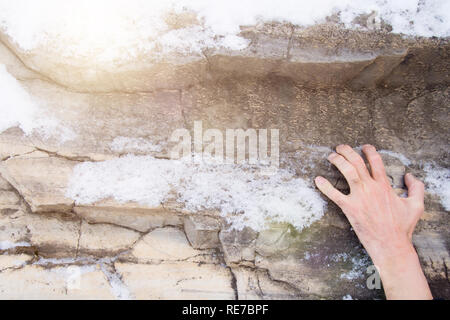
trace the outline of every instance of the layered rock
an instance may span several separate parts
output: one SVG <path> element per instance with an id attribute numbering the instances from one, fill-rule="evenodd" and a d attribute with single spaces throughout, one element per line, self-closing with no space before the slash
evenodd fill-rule
<path id="1" fill-rule="evenodd" d="M 214 48 L 193 56 L 168 56 L 156 62 L 146 57 L 124 65 L 92 70 L 92 66 L 78 61 L 70 63 L 49 50 L 23 51 L 3 33 L 0 48 L 0 61 L 40 105 L 43 111 L 55 117 L 60 124 L 74 134 L 71 139 L 62 140 L 57 136 L 42 136 L 38 131 L 26 136 L 17 126 L 0 133 L 0 298 L 207 299 L 338 299 L 348 295 L 358 299 L 383 298 L 382 290 L 368 290 L 366 269 L 371 263 L 343 215 L 329 202 L 325 216 L 301 231 L 286 223 L 273 223 L 266 230 L 234 229 L 218 210 L 190 210 L 170 197 L 157 206 L 108 198 L 92 203 L 77 203 L 66 194 L 73 169 L 80 163 L 102 161 L 129 153 L 166 159 L 173 145 L 169 138 L 174 129 L 183 128 L 192 130 L 194 121 L 201 120 L 205 129 L 280 129 L 281 167 L 293 170 L 296 176 L 309 180 L 319 174 L 326 176 L 342 191 L 349 191 L 343 177 L 323 159 L 336 144 L 345 143 L 355 146 L 368 142 L 397 153 L 383 153 L 391 183 L 400 193 L 404 192 L 403 175 L 408 170 L 425 179 L 424 164 L 431 161 L 448 169 L 449 45 L 446 39 L 406 39 L 384 32 L 349 31 L 329 24 L 307 28 L 276 24 L 244 28 L 241 35 L 250 41 L 248 48 L 235 52 Z M 437 195 L 427 193 L 426 212 L 413 237 L 434 295 L 448 298 L 449 216 Z"/>

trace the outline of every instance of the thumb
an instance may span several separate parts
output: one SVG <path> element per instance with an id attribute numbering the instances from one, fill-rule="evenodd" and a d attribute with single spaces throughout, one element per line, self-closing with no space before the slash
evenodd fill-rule
<path id="1" fill-rule="evenodd" d="M 408 198 L 418 201 L 419 201 L 423 203 L 424 199 L 424 185 L 421 181 L 414 177 L 411 173 L 407 173 L 405 176 L 405 183 L 408 189 Z"/>

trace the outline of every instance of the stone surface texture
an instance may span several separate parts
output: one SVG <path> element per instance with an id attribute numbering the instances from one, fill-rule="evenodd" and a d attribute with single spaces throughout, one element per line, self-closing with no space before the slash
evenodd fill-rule
<path id="1" fill-rule="evenodd" d="M 324 156 L 338 144 L 346 143 L 355 146 L 367 143 L 402 154 L 413 161 L 408 165 L 388 153 L 383 155 L 392 185 L 403 193 L 403 174 L 409 171 L 425 179 L 422 164 L 430 160 L 443 167 L 449 168 L 450 116 L 450 44 L 448 39 L 403 38 L 384 31 L 350 31 L 329 23 L 308 28 L 272 23 L 242 28 L 242 35 L 252 41 L 246 50 L 231 52 L 211 48 L 199 56 L 169 56 L 159 61 L 143 58 L 119 68 L 98 69 L 94 75 L 89 64 L 65 62 L 50 49 L 24 52 L 4 35 L 0 35 L 0 61 L 31 95 L 44 103 L 43 107 L 77 135 L 74 140 L 64 141 L 36 134 L 26 135 L 17 127 L 6 130 L 0 136 L 0 299 L 339 299 L 350 294 L 355 299 L 384 298 L 382 290 L 368 290 L 366 269 L 371 263 L 342 213 L 329 201 L 325 216 L 301 232 L 286 224 L 275 224 L 260 233 L 250 229 L 234 230 L 213 211 L 189 212 L 168 202 L 156 207 L 107 199 L 90 205 L 77 204 L 65 194 L 74 166 L 85 161 L 102 161 L 130 153 L 166 158 L 171 147 L 170 136 L 175 128 L 193 129 L 194 120 L 203 120 L 203 129 L 280 129 L 280 154 L 282 166 L 292 168 L 298 176 L 309 180 L 319 174 L 326 176 L 342 191 L 348 191 L 348 186 L 337 170 L 326 163 Z M 450 299 L 448 269 L 450 265 L 450 216 L 435 195 L 427 194 L 425 215 L 419 222 L 413 240 L 435 297 Z M 144 139 L 161 149 L 117 151 L 110 145 L 117 136 Z M 295 166 L 301 158 L 303 166 Z"/>

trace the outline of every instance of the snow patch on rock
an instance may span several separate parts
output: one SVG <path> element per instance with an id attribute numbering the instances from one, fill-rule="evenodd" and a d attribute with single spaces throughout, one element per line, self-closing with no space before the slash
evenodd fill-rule
<path id="1" fill-rule="evenodd" d="M 428 191 L 439 196 L 441 200 L 441 203 L 445 210 L 450 211 L 450 169 L 441 167 L 433 163 L 428 163 L 424 165 L 424 170 L 426 174 L 425 180 L 426 186 L 427 191 Z"/>
<path id="2" fill-rule="evenodd" d="M 0 241 L 0 250 L 7 250 L 19 247 L 28 247 L 32 246 L 28 243 L 26 242 L 15 242 L 15 243 L 8 241 Z"/>
<path id="3" fill-rule="evenodd" d="M 340 277 L 341 279 L 352 280 L 363 278 L 368 266 L 369 266 L 370 262 L 369 258 L 368 256 L 365 256 L 361 257 L 352 257 L 351 260 L 352 264 L 352 268 L 350 271 L 343 273 Z M 343 261 L 345 261 L 350 257 L 348 257 Z"/>
<path id="4" fill-rule="evenodd" d="M 410 160 L 404 155 L 403 154 L 388 150 L 379 150 L 378 153 L 387 155 L 394 158 L 398 159 L 402 164 L 406 166 L 410 166 L 412 164 L 411 160 Z"/>
<path id="5" fill-rule="evenodd" d="M 36 133 L 45 138 L 55 137 L 62 141 L 70 140 L 74 138 L 75 134 L 69 129 L 61 125 L 53 116 L 46 113 L 39 105 L 39 104 L 21 85 L 7 70 L 5 65 L 0 64 L 0 114 L 0 133 L 12 127 L 20 127 L 26 135 Z"/>
<path id="6" fill-rule="evenodd" d="M 103 199 L 112 198 L 119 202 L 135 202 L 152 207 L 157 207 L 171 197 L 175 197 L 177 201 L 183 203 L 187 210 L 195 211 L 208 209 L 217 210 L 238 230 L 248 226 L 258 231 L 264 229 L 267 222 L 288 222 L 300 230 L 322 217 L 325 207 L 325 202 L 308 182 L 295 176 L 285 169 L 279 169 L 275 175 L 261 175 L 261 167 L 255 166 L 214 164 L 209 162 L 195 163 L 185 160 L 174 160 L 158 159 L 148 156 L 126 156 L 102 162 L 87 162 L 79 164 L 75 167 L 66 194 L 78 204 L 91 204 Z"/>
<path id="7" fill-rule="evenodd" d="M 368 28 L 357 24 L 355 19 L 363 14 L 370 16 L 372 30 L 382 20 L 391 25 L 393 32 L 415 36 L 450 36 L 450 2 L 446 0 L 362 0 L 358 1 L 344 0 L 317 0 L 313 2 L 305 0 L 244 0 L 99 0 L 94 1 L 86 0 L 67 1 L 51 0 L 0 0 L 0 26 L 24 51 L 44 47 L 56 49 L 62 56 L 73 57 L 95 57 L 96 61 L 112 62 L 118 59 L 133 59 L 140 55 L 152 51 L 155 57 L 168 52 L 192 53 L 201 54 L 203 49 L 220 47 L 233 50 L 240 50 L 247 47 L 249 41 L 239 36 L 240 26 L 253 25 L 263 22 L 277 21 L 288 22 L 302 26 L 308 26 L 325 21 L 326 17 L 337 14 L 344 25 L 349 28 Z M 170 22 L 171 14 L 193 15 L 193 18 L 180 19 Z"/>

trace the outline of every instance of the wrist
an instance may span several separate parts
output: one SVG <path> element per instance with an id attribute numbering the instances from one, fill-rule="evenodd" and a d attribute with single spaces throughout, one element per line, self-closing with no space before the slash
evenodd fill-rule
<path id="1" fill-rule="evenodd" d="M 408 274 L 411 269 L 421 269 L 419 259 L 417 253 L 412 245 L 400 251 L 396 251 L 396 253 L 387 255 L 377 262 L 374 263 L 378 268 L 379 273 L 382 281 L 386 284 L 386 280 L 389 280 L 402 277 L 406 274 Z"/>
<path id="2" fill-rule="evenodd" d="M 385 272 L 391 271 L 395 271 L 414 261 L 418 261 L 418 257 L 416 252 L 411 242 L 406 240 L 401 242 L 389 245 L 390 246 L 384 246 L 382 250 L 376 255 L 372 259 L 375 265 L 379 268 L 385 270 Z"/>
<path id="3" fill-rule="evenodd" d="M 427 281 L 423 273 L 418 256 L 412 244 L 409 241 L 408 244 L 388 248 L 379 256 L 373 261 L 377 268 L 383 284 L 387 299 L 433 299 L 428 286 Z"/>

